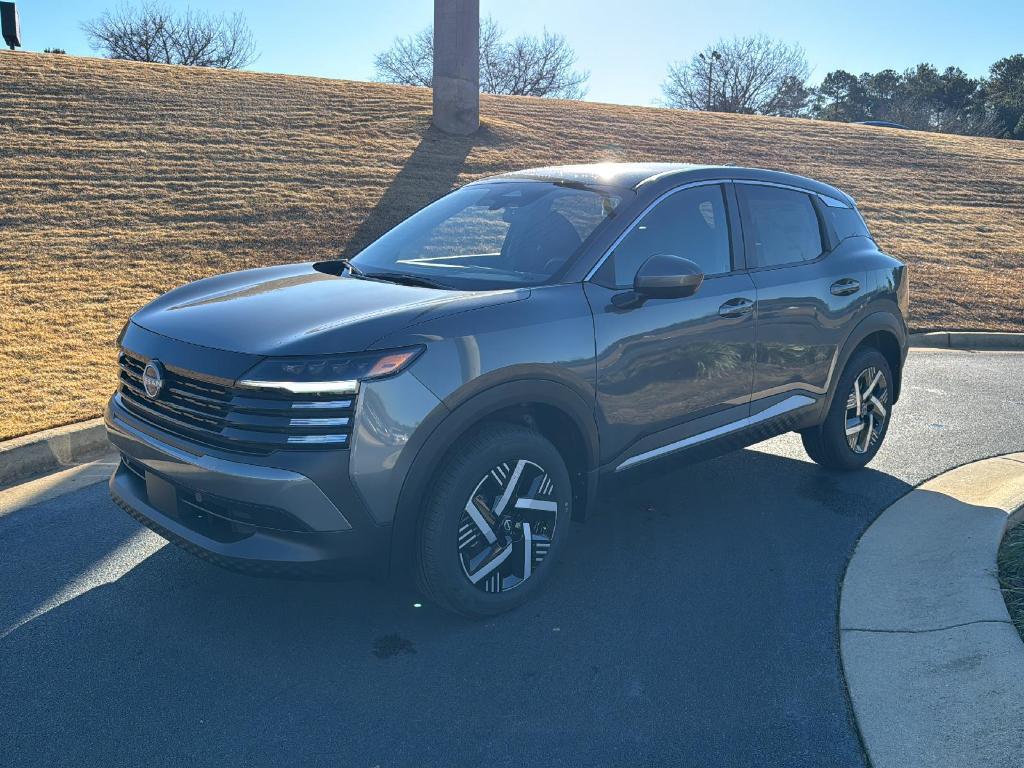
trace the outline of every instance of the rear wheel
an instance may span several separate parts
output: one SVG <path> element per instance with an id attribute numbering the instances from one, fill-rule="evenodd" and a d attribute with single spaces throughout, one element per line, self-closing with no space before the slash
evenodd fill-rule
<path id="1" fill-rule="evenodd" d="M 446 459 L 423 513 L 419 531 L 417 581 L 423 593 L 442 606 L 465 615 L 480 616 L 497 614 L 523 603 L 544 586 L 568 535 L 572 492 L 569 475 L 561 455 L 543 436 L 524 427 L 503 424 L 484 427 L 472 435 Z"/>
<path id="2" fill-rule="evenodd" d="M 823 423 L 801 433 L 804 447 L 811 459 L 824 467 L 846 470 L 858 469 L 866 465 L 877 453 L 887 432 L 890 414 L 892 373 L 886 358 L 876 348 L 864 348 L 857 351 L 848 362 L 839 380 L 834 398 Z"/>

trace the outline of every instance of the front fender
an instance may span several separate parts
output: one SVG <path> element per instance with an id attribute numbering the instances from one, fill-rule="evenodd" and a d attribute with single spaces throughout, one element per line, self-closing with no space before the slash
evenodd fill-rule
<path id="1" fill-rule="evenodd" d="M 599 454 L 599 434 L 593 411 L 593 404 L 565 383 L 548 378 L 515 378 L 481 389 L 477 383 L 461 396 L 448 398 L 446 405 L 434 409 L 414 435 L 415 445 L 410 444 L 402 459 L 408 458 L 408 467 L 401 467 L 398 476 L 404 476 L 392 528 L 391 573 L 397 577 L 407 572 L 413 560 L 416 529 L 423 500 L 429 492 L 431 483 L 444 457 L 462 434 L 502 409 L 519 404 L 541 404 L 556 408 L 571 419 L 581 435 L 584 448 L 586 487 L 582 498 L 578 500 L 585 508 L 591 506 L 595 497 Z"/>

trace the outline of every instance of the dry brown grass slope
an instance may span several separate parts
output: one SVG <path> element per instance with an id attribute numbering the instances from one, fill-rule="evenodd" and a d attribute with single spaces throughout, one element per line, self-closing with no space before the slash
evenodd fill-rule
<path id="1" fill-rule="evenodd" d="M 113 340 L 124 319 L 141 304 L 175 285 L 213 273 L 273 263 L 323 258 L 369 238 L 454 185 L 493 172 L 539 164 L 617 159 L 731 163 L 784 169 L 832 182 L 856 196 L 882 246 L 912 264 L 913 325 L 923 328 L 1022 330 L 1024 259 L 1024 143 L 904 132 L 808 121 L 695 113 L 510 97 L 483 98 L 484 132 L 470 140 L 442 137 L 429 130 L 430 95 L 422 89 L 297 77 L 216 71 L 3 51 L 0 59 L 0 439 L 97 415 L 115 382 Z"/>

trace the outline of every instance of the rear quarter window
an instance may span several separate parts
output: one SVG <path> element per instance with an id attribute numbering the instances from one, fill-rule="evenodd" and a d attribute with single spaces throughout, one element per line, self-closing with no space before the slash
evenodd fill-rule
<path id="1" fill-rule="evenodd" d="M 872 237 L 862 217 L 856 209 L 826 206 L 825 211 L 840 241 L 853 237 Z"/>

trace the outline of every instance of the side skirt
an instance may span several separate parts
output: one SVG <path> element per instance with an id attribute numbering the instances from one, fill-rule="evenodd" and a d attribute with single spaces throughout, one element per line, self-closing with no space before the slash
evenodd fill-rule
<path id="1" fill-rule="evenodd" d="M 817 418 L 819 400 L 804 394 L 792 394 L 759 410 L 744 418 L 629 457 L 614 467 L 614 472 L 619 473 L 668 456 L 697 461 L 750 445 L 786 432 L 811 426 Z M 758 407 L 756 402 L 751 407 Z"/>

